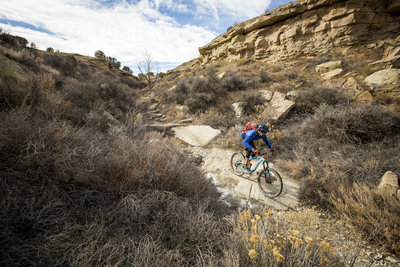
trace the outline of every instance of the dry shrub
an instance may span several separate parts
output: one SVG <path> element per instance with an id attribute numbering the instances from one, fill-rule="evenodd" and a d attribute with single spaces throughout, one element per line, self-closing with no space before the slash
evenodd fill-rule
<path id="1" fill-rule="evenodd" d="M 26 62 L 33 59 L 34 57 L 32 53 L 27 49 L 16 50 L 9 48 L 4 47 L 0 47 L 0 53 L 11 59 L 13 59 L 19 62 Z"/>
<path id="2" fill-rule="evenodd" d="M 237 91 L 242 91 L 248 88 L 248 81 L 246 78 L 232 72 L 228 71 L 229 72 L 226 72 L 221 81 L 221 86 L 224 91 L 232 92 Z"/>
<path id="3" fill-rule="evenodd" d="M 218 98 L 219 98 L 222 92 L 221 91 L 217 80 L 213 75 L 207 78 L 203 77 L 192 77 L 187 81 L 183 82 L 179 82 L 170 95 L 169 99 L 179 104 L 188 106 L 189 112 L 194 113 L 198 111 L 204 111 L 213 106 L 216 106 Z"/>
<path id="4" fill-rule="evenodd" d="M 266 102 L 264 98 L 262 97 L 260 93 L 256 92 L 250 92 L 252 93 L 247 92 L 243 94 L 242 101 L 242 106 L 241 104 L 242 109 L 242 113 L 245 115 L 250 115 L 256 112 L 257 111 L 257 107 L 260 106 L 264 105 Z"/>
<path id="5" fill-rule="evenodd" d="M 321 105 L 316 111 L 303 122 L 294 123 L 284 129 L 284 138 L 277 140 L 276 144 L 280 157 L 277 163 L 280 167 L 286 168 L 292 176 L 301 181 L 300 196 L 303 202 L 323 208 L 329 208 L 333 207 L 326 199 L 326 193 L 336 191 L 337 184 L 346 183 L 362 182 L 372 185 L 377 184 L 381 176 L 388 170 L 400 174 L 400 167 L 398 124 L 398 116 L 382 107 L 369 105 L 353 107 L 333 106 Z"/>
<path id="6" fill-rule="evenodd" d="M 177 264 L 194 265 L 204 257 L 216 262 L 221 258 L 224 234 L 228 230 L 220 218 L 225 211 L 215 187 L 186 155 L 178 151 L 173 143 L 164 141 L 160 134 L 148 133 L 134 141 L 124 134 L 125 127 L 111 128 L 107 134 L 88 127 L 78 128 L 64 122 L 32 119 L 28 109 L 8 113 L 1 113 L 0 149 L 1 153 L 1 193 L 6 201 L 2 203 L 1 212 L 2 222 L 1 263 L 7 265 L 83 265 L 132 264 L 137 259 L 152 265 L 154 260 L 160 262 L 163 255 L 171 262 L 163 262 L 162 267 Z M 149 254 L 139 255 L 147 237 L 151 238 Z M 159 251 L 162 255 L 155 257 L 150 251 Z"/>
<path id="7" fill-rule="evenodd" d="M 75 73 L 75 69 L 77 65 L 77 62 L 74 56 L 63 56 L 55 54 L 46 54 L 42 56 L 43 63 L 50 66 L 55 69 L 59 71 L 65 76 L 71 76 Z"/>
<path id="8" fill-rule="evenodd" d="M 105 103 L 104 111 L 106 111 L 118 120 L 122 120 L 125 116 L 125 114 L 136 107 L 136 92 L 131 89 L 127 84 L 119 82 L 115 77 L 106 72 L 95 72 L 91 73 L 86 73 L 80 77 L 75 78 L 69 77 L 65 78 L 61 83 L 61 88 L 62 92 L 65 96 L 65 100 L 72 102 L 72 107 L 65 113 L 65 117 L 72 121 L 77 125 L 81 125 L 85 123 L 85 115 L 95 108 L 97 102 L 101 101 Z"/>
<path id="9" fill-rule="evenodd" d="M 253 86 L 251 82 L 247 78 L 239 76 L 231 72 L 227 72 L 221 79 L 216 76 L 216 72 L 214 68 L 207 69 L 206 76 L 193 76 L 186 80 L 179 81 L 175 87 L 167 97 L 167 99 L 181 105 L 187 105 L 190 113 L 203 112 L 210 108 L 214 107 L 223 108 L 220 112 L 224 112 L 227 106 L 219 103 L 225 103 L 227 95 L 230 92 L 242 90 L 246 90 L 248 87 Z"/>
<path id="10" fill-rule="evenodd" d="M 235 117 L 234 111 L 230 105 L 225 105 L 228 103 L 218 103 L 220 104 L 216 107 L 212 107 L 207 110 L 203 113 L 199 113 L 199 121 L 202 123 L 209 125 L 218 129 L 222 129 L 232 127 L 239 119 Z"/>
<path id="11" fill-rule="evenodd" d="M 26 88 L 20 83 L 11 77 L 9 77 L 1 75 L 0 82 L 0 109 L 3 110 L 8 110 L 16 107 L 21 104 L 26 94 Z"/>
<path id="12" fill-rule="evenodd" d="M 13 74 L 2 74 L 1 84 L 0 137 L 0 193 L 4 200 L 0 204 L 0 215 L 2 222 L 2 230 L 0 236 L 0 265 L 9 266 L 29 265 L 48 266 L 71 265 L 84 266 L 97 265 L 180 266 L 195 265 L 220 266 L 227 234 L 231 225 L 221 219 L 229 212 L 219 199 L 220 194 L 211 180 L 207 180 L 199 169 L 196 160 L 179 151 L 176 143 L 164 139 L 161 134 L 147 133 L 134 108 L 134 92 L 128 83 L 124 83 L 108 72 L 91 73 L 88 69 L 75 66 L 79 71 L 72 77 L 65 78 L 62 73 L 54 82 L 52 75 L 45 73 L 34 74 L 25 82 L 17 83 Z"/>
<path id="13" fill-rule="evenodd" d="M 7 47 L 18 51 L 24 48 L 25 48 L 28 43 L 28 40 L 22 37 L 18 36 L 11 35 L 9 30 L 8 30 L 1 28 L 0 29 L 0 39 L 1 43 Z"/>
<path id="14" fill-rule="evenodd" d="M 231 127 L 224 133 L 218 137 L 215 141 L 215 145 L 217 145 L 222 147 L 231 149 L 235 150 L 239 150 L 243 148 L 240 141 L 240 137 L 239 135 L 242 130 L 243 130 L 244 124 L 245 123 L 241 123 L 240 124 L 236 124 L 236 125 Z"/>
<path id="15" fill-rule="evenodd" d="M 264 70 L 261 70 L 259 74 L 260 76 L 260 82 L 263 83 L 267 83 L 273 81 L 273 80 L 270 76 L 268 72 Z"/>
<path id="16" fill-rule="evenodd" d="M 399 119 L 397 115 L 383 107 L 371 105 L 355 106 L 329 106 L 325 104 L 318 107 L 313 115 L 309 115 L 304 122 L 294 123 L 284 130 L 285 139 L 278 140 L 276 146 L 283 156 L 276 162 L 279 166 L 287 169 L 292 175 L 301 180 L 300 198 L 303 203 L 317 206 L 324 209 L 336 210 L 337 214 L 361 229 L 369 239 L 381 245 L 384 243 L 392 252 L 398 253 L 399 237 L 396 232 L 399 213 L 397 199 L 391 196 L 381 196 L 367 187 L 358 184 L 363 183 L 374 187 L 386 171 L 390 170 L 398 174 L 400 173 L 399 138 L 398 132 Z M 372 231 L 376 228 L 377 232 Z"/>
<path id="17" fill-rule="evenodd" d="M 324 87 L 318 85 L 314 85 L 310 88 L 300 90 L 298 95 L 296 98 L 296 103 L 294 109 L 293 107 L 293 112 L 298 113 L 314 113 L 315 109 L 316 109 L 322 104 L 333 106 L 340 104 L 348 104 L 349 100 L 341 91 L 336 88 Z"/>
<path id="18" fill-rule="evenodd" d="M 233 237 L 235 241 L 231 243 L 229 259 L 227 261 L 234 262 L 234 255 L 232 251 L 239 254 L 238 261 L 240 266 L 327 266 L 346 266 L 346 262 L 350 259 L 344 253 L 340 256 L 337 250 L 331 243 L 329 236 L 315 236 L 315 229 L 302 232 L 298 229 L 294 228 L 290 220 L 280 213 L 274 212 L 270 210 L 253 215 L 248 209 L 240 212 L 236 222 Z"/>
<path id="19" fill-rule="evenodd" d="M 361 183 L 356 183 L 351 186 L 347 185 L 338 185 L 338 188 L 328 194 L 328 201 L 335 207 L 337 212 L 345 219 L 353 225 L 360 229 L 368 239 L 379 245 L 383 245 L 392 252 L 398 255 L 400 254 L 400 199 L 392 195 L 386 191 L 379 192 L 370 188 L 366 185 Z"/>
<path id="20" fill-rule="evenodd" d="M 302 126 L 301 132 L 313 138 L 324 138 L 342 143 L 368 143 L 382 140 L 386 137 L 398 132 L 400 120 L 398 116 L 381 106 L 367 105 L 363 105 L 355 107 L 343 106 L 330 106 L 323 104 L 316 110 L 315 114 L 306 120 Z"/>

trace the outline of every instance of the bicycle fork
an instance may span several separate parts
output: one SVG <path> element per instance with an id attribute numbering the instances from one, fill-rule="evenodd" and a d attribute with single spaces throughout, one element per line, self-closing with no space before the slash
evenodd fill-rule
<path id="1" fill-rule="evenodd" d="M 263 163 L 263 168 L 262 173 L 263 171 L 265 175 L 265 179 L 266 183 L 270 183 L 272 182 L 271 179 L 269 168 L 268 162 L 266 161 L 264 162 Z"/>

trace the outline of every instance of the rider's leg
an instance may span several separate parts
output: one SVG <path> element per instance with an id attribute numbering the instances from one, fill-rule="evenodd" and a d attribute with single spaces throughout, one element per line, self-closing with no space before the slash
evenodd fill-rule
<path id="1" fill-rule="evenodd" d="M 246 151 L 245 162 L 244 162 L 246 167 L 250 167 L 251 163 L 250 165 L 249 158 L 250 156 L 253 152 L 249 149 L 246 148 Z"/>
<path id="2" fill-rule="evenodd" d="M 251 167 L 248 165 L 251 165 L 249 161 L 250 154 L 251 155 L 255 154 L 252 152 L 253 151 L 247 148 L 245 148 L 246 154 L 245 158 L 245 162 L 244 162 L 246 167 Z M 250 145 L 255 148 L 254 143 L 253 141 L 250 141 Z"/>

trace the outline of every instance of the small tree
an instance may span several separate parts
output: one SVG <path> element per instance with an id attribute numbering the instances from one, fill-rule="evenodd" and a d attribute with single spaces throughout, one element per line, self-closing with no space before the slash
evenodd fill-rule
<path id="1" fill-rule="evenodd" d="M 138 78 L 143 77 L 146 81 L 149 89 L 152 89 L 154 85 L 159 79 L 159 77 L 154 75 L 153 71 L 153 60 L 151 55 L 149 51 L 146 51 L 142 61 L 141 60 L 138 64 L 138 69 L 140 73 Z"/>
<path id="2" fill-rule="evenodd" d="M 110 67 L 110 68 L 119 69 L 121 67 L 121 63 L 119 61 L 118 62 L 116 58 L 109 56 L 108 55 L 107 59 L 109 63 Z"/>
<path id="3" fill-rule="evenodd" d="M 131 74 L 134 72 L 127 66 L 124 66 L 122 69 L 122 70 L 127 72 Z"/>
<path id="4" fill-rule="evenodd" d="M 106 57 L 104 53 L 105 52 L 100 51 L 102 50 L 97 50 L 95 53 L 95 57 L 101 59 L 106 59 Z"/>
<path id="5" fill-rule="evenodd" d="M 45 50 L 48 52 L 54 53 L 54 49 L 51 47 L 49 47 Z"/>

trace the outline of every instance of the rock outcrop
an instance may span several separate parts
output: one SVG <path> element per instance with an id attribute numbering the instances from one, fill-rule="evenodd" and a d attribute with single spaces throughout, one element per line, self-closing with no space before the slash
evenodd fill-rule
<path id="1" fill-rule="evenodd" d="M 176 137 L 189 144 L 196 147 L 199 146 L 204 146 L 210 143 L 214 138 L 218 136 L 221 132 L 220 130 L 214 129 L 209 126 L 203 125 L 193 125 L 191 126 L 175 127 L 171 129 L 174 131 Z"/>
<path id="2" fill-rule="evenodd" d="M 337 48 L 344 52 L 354 46 L 362 45 L 366 46 L 370 45 L 375 46 L 384 40 L 397 38 L 400 31 L 400 1 L 352 0 L 300 0 L 286 5 L 232 27 L 225 33 L 217 37 L 208 44 L 199 48 L 200 56 L 199 63 L 204 64 L 216 61 L 234 61 L 242 59 L 251 59 L 272 62 L 292 57 L 322 54 Z M 398 49 L 394 47 L 386 59 L 392 63 L 398 61 Z"/>

